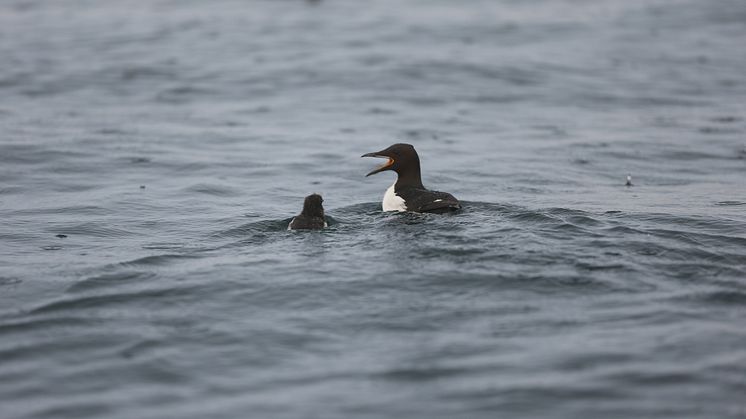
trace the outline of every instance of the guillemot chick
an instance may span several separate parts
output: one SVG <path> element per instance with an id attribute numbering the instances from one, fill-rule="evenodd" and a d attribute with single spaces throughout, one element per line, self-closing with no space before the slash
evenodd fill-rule
<path id="1" fill-rule="evenodd" d="M 324 214 L 324 210 L 322 204 L 323 200 L 321 196 L 317 194 L 313 194 L 305 197 L 303 208 L 301 213 L 293 218 L 289 224 L 288 230 L 307 229 L 322 229 L 328 226 Z"/>
<path id="2" fill-rule="evenodd" d="M 382 203 L 383 211 L 402 211 L 437 213 L 451 212 L 461 208 L 459 201 L 449 193 L 428 190 L 423 185 L 421 179 L 419 156 L 413 146 L 409 144 L 398 143 L 378 152 L 364 154 L 362 157 L 369 157 L 386 158 L 387 162 L 366 175 L 366 177 L 387 170 L 395 171 L 398 176 L 396 182 L 386 190 Z"/>

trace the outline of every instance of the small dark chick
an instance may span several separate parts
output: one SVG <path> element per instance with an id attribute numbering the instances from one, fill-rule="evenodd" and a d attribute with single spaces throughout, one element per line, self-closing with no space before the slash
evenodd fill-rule
<path id="1" fill-rule="evenodd" d="M 292 219 L 288 227 L 289 230 L 308 229 L 322 229 L 328 226 L 327 225 L 322 204 L 323 200 L 321 196 L 317 194 L 312 194 L 305 198 L 302 212 Z"/>

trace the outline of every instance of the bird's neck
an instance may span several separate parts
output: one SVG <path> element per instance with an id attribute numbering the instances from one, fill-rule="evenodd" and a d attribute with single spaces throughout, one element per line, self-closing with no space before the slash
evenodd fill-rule
<path id="1" fill-rule="evenodd" d="M 398 177 L 397 181 L 395 185 L 395 189 L 400 189 L 406 187 L 411 187 L 415 188 L 424 189 L 421 179 L 420 168 L 418 161 L 417 164 L 412 166 L 405 171 L 398 172 Z"/>

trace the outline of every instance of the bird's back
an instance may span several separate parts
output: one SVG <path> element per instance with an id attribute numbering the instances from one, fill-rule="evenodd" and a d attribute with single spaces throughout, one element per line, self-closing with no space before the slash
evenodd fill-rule
<path id="1" fill-rule="evenodd" d="M 327 224 L 324 218 L 320 217 L 311 216 L 311 217 L 300 214 L 292 219 L 287 229 L 293 230 L 302 229 L 321 229 L 326 228 Z"/>
<path id="2" fill-rule="evenodd" d="M 454 196 L 449 193 L 411 187 L 407 188 L 396 189 L 396 194 L 404 200 L 408 211 L 435 213 L 443 213 L 455 211 L 461 208 L 460 202 Z"/>

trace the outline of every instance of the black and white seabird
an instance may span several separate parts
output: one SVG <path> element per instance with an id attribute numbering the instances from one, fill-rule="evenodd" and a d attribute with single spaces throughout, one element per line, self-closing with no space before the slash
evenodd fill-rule
<path id="1" fill-rule="evenodd" d="M 455 211 L 461 208 L 459 201 L 449 193 L 428 190 L 423 185 L 421 180 L 419 156 L 413 146 L 409 144 L 398 143 L 378 152 L 364 154 L 362 157 L 375 157 L 388 159 L 386 163 L 367 174 L 366 177 L 387 170 L 394 170 L 398 176 L 397 180 L 384 194 L 382 205 L 383 211 L 402 211 L 440 213 Z"/>
<path id="2" fill-rule="evenodd" d="M 328 226 L 324 214 L 324 210 L 322 204 L 323 200 L 321 196 L 317 194 L 313 194 L 305 197 L 303 208 L 301 213 L 293 218 L 289 224 L 288 230 L 307 229 L 322 229 Z"/>

